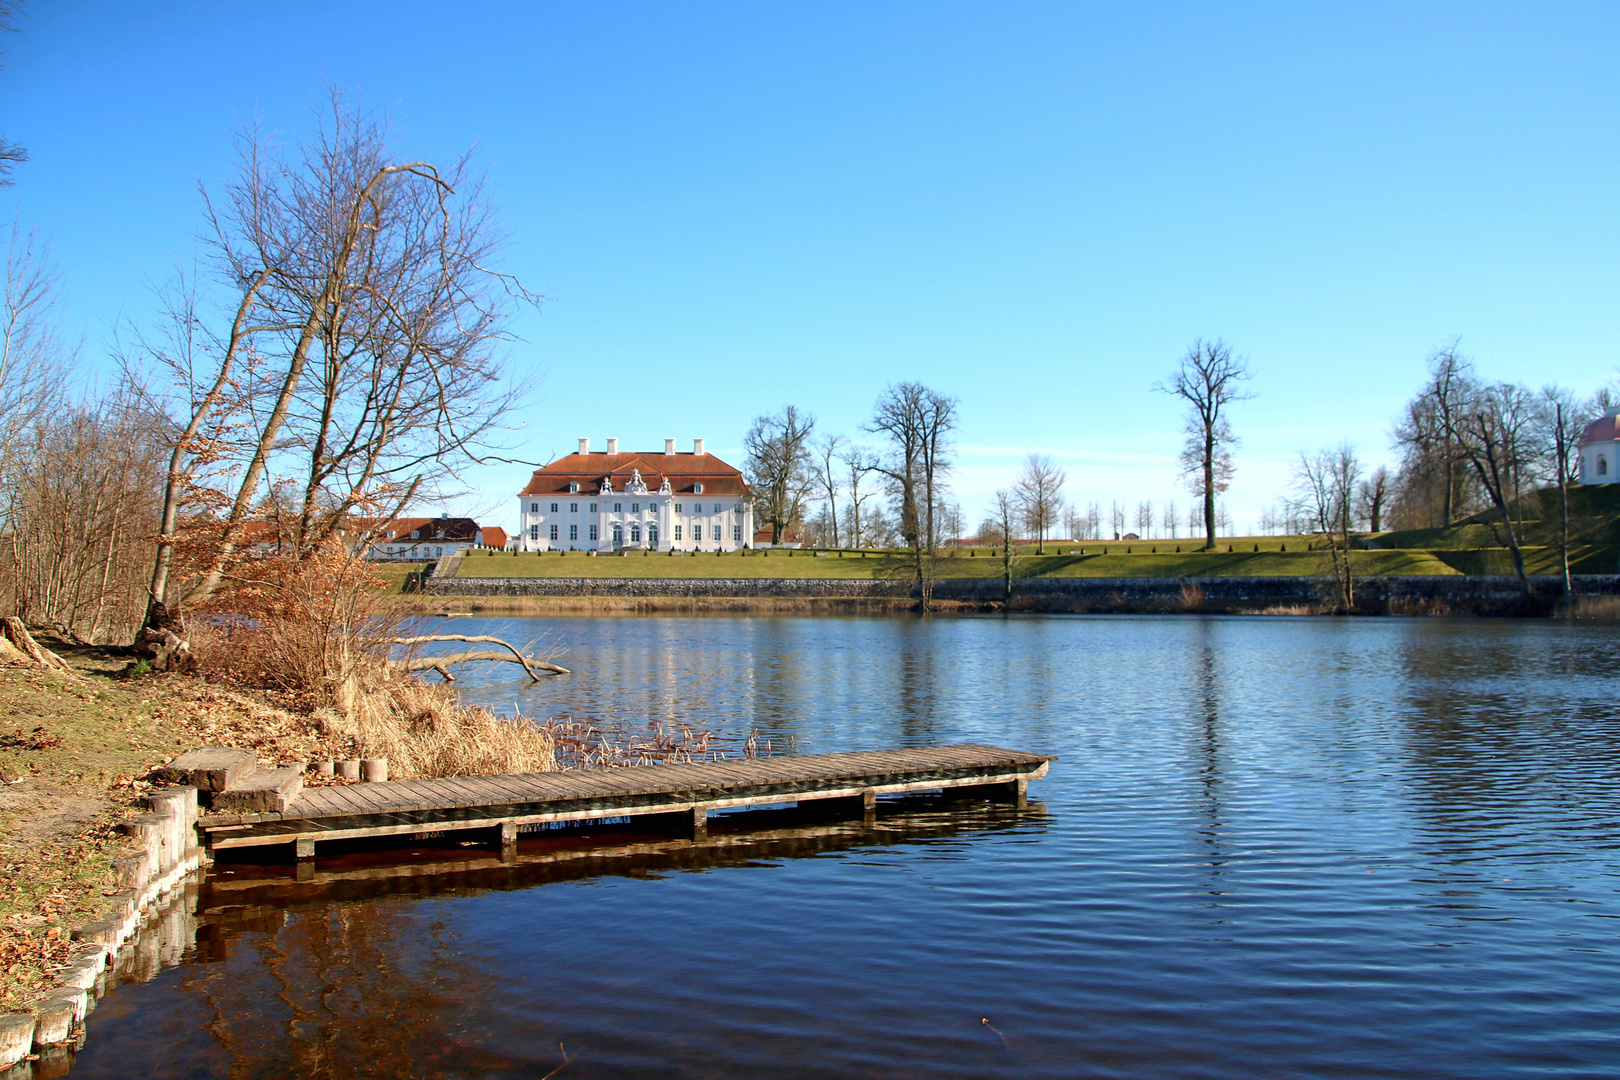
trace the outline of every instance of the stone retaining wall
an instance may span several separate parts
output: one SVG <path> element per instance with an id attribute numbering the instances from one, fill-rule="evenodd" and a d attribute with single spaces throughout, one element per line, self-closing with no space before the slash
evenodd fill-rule
<path id="1" fill-rule="evenodd" d="M 114 907 L 108 919 L 72 930 L 71 939 L 78 944 L 71 962 L 58 976 L 60 987 L 35 1003 L 32 1011 L 0 1015 L 0 1070 L 23 1060 L 32 1053 L 44 1059 L 70 1054 L 74 1046 L 82 1043 L 85 1015 L 111 986 L 119 963 L 128 961 L 139 932 L 159 924 L 162 932 L 149 936 L 152 949 L 159 940 L 183 940 L 184 932 L 171 932 L 170 921 L 189 918 L 189 905 L 173 902 L 185 893 L 182 886 L 203 863 L 194 828 L 200 814 L 196 787 L 182 786 L 160 790 L 146 797 L 150 812 L 123 823 L 119 829 L 138 843 L 140 850 L 111 864 L 119 891 L 108 898 Z"/>
<path id="2" fill-rule="evenodd" d="M 760 598 L 849 599 L 903 598 L 911 594 L 909 582 L 900 580 L 770 578 L 432 578 L 422 591 L 441 596 Z M 1314 603 L 1332 594 L 1332 580 L 1295 576 L 1251 577 L 1153 578 L 1041 577 L 1014 580 L 1014 602 L 1084 609 L 1244 606 Z M 1359 602 L 1380 609 L 1405 602 L 1492 606 L 1515 603 L 1520 595 L 1517 579 L 1511 576 L 1440 575 L 1357 578 L 1355 585 Z M 935 581 L 936 599 L 974 603 L 996 603 L 1005 599 L 1001 578 L 942 578 Z M 1576 578 L 1577 591 L 1585 595 L 1620 595 L 1620 575 L 1583 575 Z M 1532 577 L 1538 593 L 1556 597 L 1562 586 L 1557 576 Z"/>

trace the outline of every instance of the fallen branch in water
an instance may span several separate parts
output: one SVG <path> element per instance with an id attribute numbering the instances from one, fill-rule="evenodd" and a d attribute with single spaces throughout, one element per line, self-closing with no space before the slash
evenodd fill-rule
<path id="1" fill-rule="evenodd" d="M 439 656 L 422 656 L 389 661 L 390 665 L 407 672 L 436 670 L 448 681 L 455 681 L 448 669 L 448 665 L 479 660 L 517 663 L 522 665 L 533 681 L 539 682 L 542 675 L 554 677 L 571 673 L 569 669 L 543 661 L 527 657 L 519 650 L 501 638 L 489 635 L 437 634 L 411 637 L 379 639 L 377 644 L 400 645 L 415 645 L 443 641 L 497 644 L 509 651 L 510 655 L 492 651 L 471 651 Z"/>

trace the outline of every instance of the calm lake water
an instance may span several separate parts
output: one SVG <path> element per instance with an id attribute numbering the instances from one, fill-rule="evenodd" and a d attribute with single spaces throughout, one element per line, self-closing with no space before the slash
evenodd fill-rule
<path id="1" fill-rule="evenodd" d="M 565 644 L 573 676 L 534 687 L 504 665 L 464 679 L 464 694 L 508 710 L 717 731 L 734 747 L 752 731 L 783 753 L 976 741 L 1062 755 L 1024 809 L 913 798 L 887 807 L 876 827 L 808 825 L 790 816 L 703 856 L 606 856 L 305 895 L 204 894 L 211 913 L 192 961 L 102 1000 L 72 1077 L 544 1077 L 571 1055 L 558 1077 L 1399 1077 L 1620 1076 L 1620 746 L 1615 630 L 1531 622 L 1368 619 L 1035 616 L 1008 618 L 608 618 L 455 622 Z"/>

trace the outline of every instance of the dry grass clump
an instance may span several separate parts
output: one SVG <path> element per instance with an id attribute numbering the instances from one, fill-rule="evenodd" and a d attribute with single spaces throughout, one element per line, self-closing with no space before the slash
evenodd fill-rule
<path id="1" fill-rule="evenodd" d="M 461 705 L 448 687 L 427 684 L 411 677 L 383 675 L 368 683 L 355 700 L 354 714 L 346 719 L 326 709 L 318 714 L 330 732 L 353 739 L 357 756 L 388 758 L 390 776 L 401 779 L 556 771 L 558 767 L 554 737 L 528 717 L 501 718 L 480 707 Z"/>
<path id="2" fill-rule="evenodd" d="M 388 758 L 392 777 L 405 778 L 552 771 L 558 767 L 553 735 L 527 718 L 502 719 L 482 708 L 461 705 L 449 687 L 424 683 L 409 674 L 410 660 L 394 655 L 405 613 L 391 606 L 377 585 L 372 566 L 333 545 L 301 560 L 262 559 L 241 567 L 230 588 L 216 598 L 217 613 L 189 620 L 186 631 L 200 673 L 210 680 L 272 693 L 311 720 L 331 744 L 351 748 L 354 756 Z"/>

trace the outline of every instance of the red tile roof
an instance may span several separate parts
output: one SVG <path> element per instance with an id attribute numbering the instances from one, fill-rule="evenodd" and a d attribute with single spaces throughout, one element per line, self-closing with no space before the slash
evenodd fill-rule
<path id="1" fill-rule="evenodd" d="M 1620 412 L 1611 412 L 1590 424 L 1586 427 L 1577 441 L 1576 446 L 1584 446 L 1591 443 L 1620 440 Z"/>
<path id="2" fill-rule="evenodd" d="M 739 470 L 711 454 L 645 452 L 612 454 L 592 452 L 566 455 L 535 471 L 529 483 L 519 494 L 523 496 L 569 494 L 569 483 L 579 484 L 578 495 L 596 495 L 604 478 L 610 478 L 613 491 L 622 493 L 636 470 L 651 493 L 657 493 L 667 475 L 675 494 L 694 495 L 694 484 L 703 483 L 703 495 L 739 496 L 751 494 L 751 489 Z"/>
<path id="3" fill-rule="evenodd" d="M 477 542 L 479 527 L 471 518 L 451 518 L 411 517 L 394 519 L 379 529 L 373 537 L 373 543 L 404 542 L 432 542 L 437 540 L 469 542 Z M 418 535 L 413 538 L 411 532 L 416 531 Z"/>
<path id="4" fill-rule="evenodd" d="M 483 536 L 483 545 L 488 548 L 502 549 L 506 546 L 508 535 L 503 528 L 495 526 L 483 526 L 482 530 Z"/>

